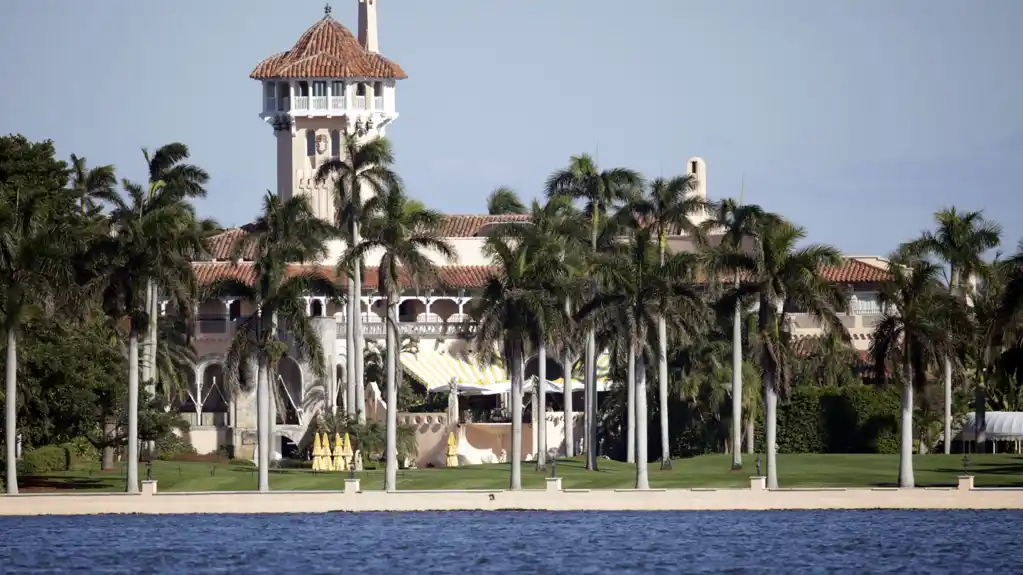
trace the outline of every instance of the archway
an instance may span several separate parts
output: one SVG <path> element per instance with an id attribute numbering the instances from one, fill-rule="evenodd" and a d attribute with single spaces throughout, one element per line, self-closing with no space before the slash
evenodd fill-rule
<path id="1" fill-rule="evenodd" d="M 278 409 L 277 418 L 277 424 L 294 425 L 299 424 L 303 395 L 303 376 L 301 368 L 293 358 L 286 356 L 278 362 L 274 388 L 278 397 L 277 406 L 283 406 L 283 410 Z"/>
<path id="2" fill-rule="evenodd" d="M 545 376 L 549 380 L 556 380 L 564 377 L 564 370 L 561 365 L 560 362 L 548 355 L 545 362 L 546 370 Z M 524 372 L 526 380 L 539 375 L 539 358 L 535 356 L 526 361 Z"/>
<path id="3" fill-rule="evenodd" d="M 201 384 L 195 391 L 195 398 L 199 407 L 199 425 L 206 426 L 222 426 L 227 425 L 227 414 L 229 410 L 228 392 L 224 374 L 224 368 L 222 363 L 209 363 L 203 371 Z"/>

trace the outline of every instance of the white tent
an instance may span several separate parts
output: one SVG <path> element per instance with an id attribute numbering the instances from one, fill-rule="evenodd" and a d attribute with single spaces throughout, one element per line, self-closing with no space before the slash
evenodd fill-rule
<path id="1" fill-rule="evenodd" d="M 988 441 L 1023 441 L 1023 412 L 1007 412 L 993 411 L 985 413 L 984 420 L 984 432 Z M 976 412 L 968 412 L 964 428 L 955 439 L 959 441 L 976 441 Z"/>
<path id="2" fill-rule="evenodd" d="M 510 383 L 506 382 L 497 382 L 492 384 L 460 383 L 456 383 L 457 394 L 461 396 L 475 396 L 496 395 L 510 392 Z M 443 384 L 434 386 L 429 389 L 429 393 L 450 393 L 451 389 L 451 384 Z"/>

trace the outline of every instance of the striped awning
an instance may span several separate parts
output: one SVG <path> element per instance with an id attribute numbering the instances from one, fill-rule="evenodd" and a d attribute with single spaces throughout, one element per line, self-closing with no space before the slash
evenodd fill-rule
<path id="1" fill-rule="evenodd" d="M 505 368 L 499 364 L 480 365 L 472 358 L 467 356 L 430 351 L 420 351 L 416 353 L 401 353 L 401 361 L 405 369 L 431 391 L 447 390 L 453 378 L 456 383 L 482 386 L 493 385 L 508 379 Z"/>
<path id="2" fill-rule="evenodd" d="M 611 387 L 610 372 L 610 368 L 611 358 L 609 353 L 604 353 L 597 357 L 596 367 L 597 377 L 597 391 L 602 392 L 606 391 Z M 573 391 L 583 390 L 582 375 L 581 370 L 577 373 L 573 374 L 572 387 Z M 559 385 L 564 385 L 564 378 L 559 378 L 551 381 Z"/>

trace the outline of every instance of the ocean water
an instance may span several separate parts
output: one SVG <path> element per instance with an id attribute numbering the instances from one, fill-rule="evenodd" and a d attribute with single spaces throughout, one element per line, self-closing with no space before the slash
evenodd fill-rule
<path id="1" fill-rule="evenodd" d="M 188 575 L 222 573 L 373 574 L 457 575 L 516 574 L 847 573 L 1018 573 L 1023 571 L 1023 544 L 1019 538 L 1020 512 L 1016 511 L 815 511 L 801 512 L 488 512 L 166 516 L 0 517 L 0 573 L 142 573 Z"/>

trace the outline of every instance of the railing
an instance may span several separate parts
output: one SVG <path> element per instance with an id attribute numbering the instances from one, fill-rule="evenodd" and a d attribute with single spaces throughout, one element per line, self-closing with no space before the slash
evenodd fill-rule
<path id="1" fill-rule="evenodd" d="M 320 96 L 318 97 L 312 97 L 312 109 L 317 110 L 325 110 L 327 106 L 327 96 Z"/>
<path id="2" fill-rule="evenodd" d="M 384 98 L 381 96 L 374 96 L 374 110 L 384 110 Z"/>
<path id="3" fill-rule="evenodd" d="M 345 108 L 345 96 L 332 96 L 330 102 L 330 109 L 336 109 L 340 110 Z"/>
<path id="4" fill-rule="evenodd" d="M 464 333 L 466 326 L 459 322 L 399 322 L 399 335 L 416 337 L 431 336 L 448 336 L 457 337 Z M 362 324 L 364 336 L 368 338 L 380 339 L 386 336 L 383 322 L 364 322 Z M 346 326 L 346 322 L 340 321 L 337 324 L 337 338 L 344 339 Z M 470 334 L 475 332 L 475 324 L 470 324 L 467 329 Z"/>
<path id="5" fill-rule="evenodd" d="M 357 110 L 365 110 L 367 105 L 366 96 L 355 96 L 354 108 Z"/>
<path id="6" fill-rule="evenodd" d="M 229 319 L 227 315 L 200 315 L 197 320 L 200 334 L 223 334 L 227 333 L 229 323 Z"/>
<path id="7" fill-rule="evenodd" d="M 295 98 L 295 103 L 294 108 L 297 110 L 307 110 L 309 107 L 309 96 L 299 96 Z"/>
<path id="8" fill-rule="evenodd" d="M 192 427 L 224 427 L 229 426 L 229 414 L 225 412 L 209 412 L 197 413 L 193 411 L 185 411 L 178 414 L 184 420 Z"/>

